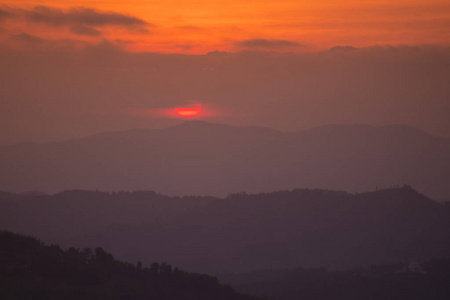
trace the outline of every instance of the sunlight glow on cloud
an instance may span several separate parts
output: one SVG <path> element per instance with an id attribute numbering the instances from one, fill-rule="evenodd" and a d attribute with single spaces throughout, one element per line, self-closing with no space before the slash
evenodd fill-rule
<path id="1" fill-rule="evenodd" d="M 186 106 L 179 106 L 174 109 L 176 114 L 181 117 L 186 118 L 191 118 L 196 117 L 201 115 L 202 111 L 202 105 L 200 104 L 192 104 L 194 105 Z"/>
<path id="2" fill-rule="evenodd" d="M 6 36 L 24 33 L 41 37 L 45 39 L 66 39 L 75 38 L 94 43 L 101 38 L 111 40 L 131 40 L 126 49 L 135 52 L 181 53 L 190 54 L 203 54 L 217 50 L 222 51 L 234 52 L 244 49 L 298 52 L 324 50 L 340 44 L 351 45 L 358 48 L 376 45 L 410 45 L 425 44 L 448 45 L 450 40 L 450 5 L 448 1 L 436 0 L 426 1 L 410 0 L 360 2 L 362 1 L 318 0 L 313 3 L 301 1 L 283 0 L 279 1 L 231 0 L 226 2 L 201 0 L 191 1 L 150 2 L 138 0 L 131 0 L 126 2 L 114 0 L 100 5 L 96 2 L 67 0 L 63 2 L 51 0 L 44 1 L 45 5 L 35 6 L 33 1 L 19 1 L 5 0 L 0 7 L 0 40 Z"/>
<path id="3" fill-rule="evenodd" d="M 131 116 L 157 118 L 187 119 L 207 119 L 211 117 L 217 117 L 224 116 L 225 112 L 213 107 L 212 105 L 204 105 L 197 103 L 190 103 L 173 107 L 157 108 L 142 108 L 138 109 L 134 108 L 130 108 L 125 111 L 125 114 Z"/>

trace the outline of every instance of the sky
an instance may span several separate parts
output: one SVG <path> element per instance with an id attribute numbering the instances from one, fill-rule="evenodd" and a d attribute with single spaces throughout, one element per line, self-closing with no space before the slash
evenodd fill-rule
<path id="1" fill-rule="evenodd" d="M 186 1 L 175 0 L 163 1 L 134 0 L 128 1 L 39 1 L 3 0 L 1 17 L 4 36 L 26 33 L 37 37 L 51 39 L 71 39 L 91 43 L 105 39 L 124 44 L 127 50 L 171 53 L 203 54 L 213 51 L 238 51 L 244 49 L 264 48 L 281 49 L 285 51 L 299 51 L 325 49 L 342 44 L 349 44 L 355 47 L 365 47 L 377 44 L 448 44 L 450 37 L 450 2 L 441 0 L 351 1 L 333 0 L 303 1 L 297 0 L 246 0 L 209 1 L 204 0 Z"/>
<path id="2" fill-rule="evenodd" d="M 177 107 L 202 107 L 202 112 L 197 118 L 234 125 L 256 125 L 292 131 L 333 123 L 361 123 L 373 125 L 404 124 L 413 126 L 433 134 L 450 137 L 450 90 L 448 83 L 450 76 L 450 3 L 446 1 L 399 0 L 395 1 L 342 1 L 338 0 L 224 1 L 18 1 L 2 0 L 0 7 L 0 145 L 32 140 L 42 142 L 80 137 L 104 131 L 129 129 L 137 127 L 156 128 L 176 124 L 181 119 L 167 112 Z"/>

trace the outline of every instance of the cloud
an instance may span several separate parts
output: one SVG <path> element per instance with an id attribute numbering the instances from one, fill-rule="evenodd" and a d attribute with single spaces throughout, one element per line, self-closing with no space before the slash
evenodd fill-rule
<path id="1" fill-rule="evenodd" d="M 0 9 L 0 22 L 1 22 L 6 19 L 9 18 L 16 16 L 12 13 L 12 12 L 5 9 Z"/>
<path id="2" fill-rule="evenodd" d="M 150 25 L 148 23 L 135 17 L 113 12 L 103 12 L 88 8 L 82 7 L 72 8 L 65 12 L 63 10 L 46 6 L 35 6 L 32 10 L 26 11 L 26 19 L 32 22 L 43 23 L 54 26 L 65 25 L 76 25 L 99 26 L 116 25 L 129 27 Z"/>
<path id="3" fill-rule="evenodd" d="M 116 39 L 112 42 L 117 45 L 121 47 L 123 46 L 132 45 L 130 44 L 135 44 L 136 42 L 132 40 Z"/>
<path id="4" fill-rule="evenodd" d="M 295 47 L 304 46 L 298 42 L 286 40 L 272 39 L 246 39 L 248 40 L 244 40 L 236 42 L 235 44 L 240 47 L 249 48 L 271 48 L 269 49 L 276 48 L 291 47 Z"/>
<path id="5" fill-rule="evenodd" d="M 97 36 L 101 35 L 101 32 L 95 28 L 82 25 L 76 25 L 71 27 L 71 32 L 79 35 L 92 36 Z"/>
<path id="6" fill-rule="evenodd" d="M 72 54 L 81 52 L 86 53 L 95 54 L 99 56 L 103 56 L 124 51 L 124 47 L 135 43 L 135 41 L 131 40 L 116 39 L 110 40 L 104 38 L 96 41 L 86 41 L 82 39 L 70 38 L 49 38 L 28 33 L 29 32 L 23 32 L 16 34 L 8 34 L 6 39 L 0 40 L 0 56 L 5 53 L 12 51 L 22 52 L 28 55 L 33 51 L 44 53 L 64 53 L 72 55 Z"/>
<path id="7" fill-rule="evenodd" d="M 48 39 L 38 36 L 23 32 L 24 33 L 10 35 L 8 40 L 0 44 L 0 49 L 13 49 L 18 51 L 22 50 L 29 51 L 41 50 L 46 51 L 63 51 L 78 50 L 83 49 L 89 46 L 90 44 L 84 41 L 73 39 Z"/>
<path id="8" fill-rule="evenodd" d="M 358 48 L 351 46 L 337 46 L 330 48 L 330 51 L 335 52 L 347 52 L 357 50 Z"/>
<path id="9" fill-rule="evenodd" d="M 193 45 L 183 44 L 179 44 L 174 46 L 176 47 L 183 50 L 190 50 L 194 48 L 194 46 Z"/>
<path id="10" fill-rule="evenodd" d="M 185 26 L 179 26 L 175 28 L 188 31 L 200 31 L 205 29 L 200 27 L 187 25 Z"/>
<path id="11" fill-rule="evenodd" d="M 19 34 L 11 35 L 10 38 L 13 41 L 23 43 L 30 45 L 37 46 L 42 44 L 46 42 L 47 40 L 44 39 L 27 33 L 23 33 Z"/>
<path id="12" fill-rule="evenodd" d="M 42 24 L 53 27 L 69 27 L 72 32 L 79 35 L 99 36 L 101 33 L 98 28 L 110 26 L 119 26 L 138 33 L 149 33 L 147 27 L 153 27 L 154 25 L 136 17 L 115 12 L 103 11 L 85 7 L 76 7 L 65 10 L 48 6 L 35 6 L 34 8 L 28 9 L 22 9 L 6 7 L 0 9 L 0 21 L 7 18 L 11 18 L 37 24 Z"/>

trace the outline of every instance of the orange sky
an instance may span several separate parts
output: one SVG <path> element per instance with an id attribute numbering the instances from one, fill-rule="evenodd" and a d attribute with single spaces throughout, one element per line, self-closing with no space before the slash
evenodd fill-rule
<path id="1" fill-rule="evenodd" d="M 312 1 L 290 0 L 238 0 L 216 1 L 212 0 L 164 1 L 135 0 L 123 1 L 37 1 L 3 0 L 0 9 L 20 16 L 18 17 L 1 17 L 0 22 L 0 36 L 3 41 L 25 34 L 44 39 L 57 40 L 75 40 L 96 43 L 105 39 L 116 42 L 133 51 L 142 51 L 199 54 L 217 50 L 234 52 L 245 49 L 291 51 L 295 52 L 326 49 L 338 45 L 349 45 L 360 47 L 382 44 L 399 45 L 433 44 L 448 45 L 450 40 L 450 2 L 441 0 L 419 1 L 415 0 L 377 1 L 358 1 L 320 0 Z M 99 14 L 112 12 L 128 16 L 132 16 L 148 24 L 131 28 L 124 26 L 95 25 L 88 28 L 77 23 L 75 31 L 73 24 L 51 24 L 31 21 L 24 17 L 38 5 L 58 9 L 63 13 L 68 13 L 72 7 L 94 8 Z"/>

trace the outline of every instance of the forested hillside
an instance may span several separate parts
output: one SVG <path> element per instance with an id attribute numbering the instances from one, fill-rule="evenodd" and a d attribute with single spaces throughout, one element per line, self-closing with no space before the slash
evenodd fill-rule
<path id="1" fill-rule="evenodd" d="M 216 299 L 223 300 L 250 300 L 255 298 L 236 293 L 231 287 L 219 284 L 217 278 L 206 275 L 185 272 L 166 263 L 154 263 L 149 266 L 143 266 L 141 262 L 134 264 L 116 260 L 112 255 L 101 248 L 91 249 L 83 249 L 71 248 L 64 250 L 55 245 L 46 245 L 34 238 L 15 234 L 5 231 L 0 231 L 0 299 L 11 300 L 54 300 L 69 299 L 84 300 L 122 300 L 126 299 L 133 300 L 147 299 L 169 300 L 189 299 L 204 300 Z"/>

